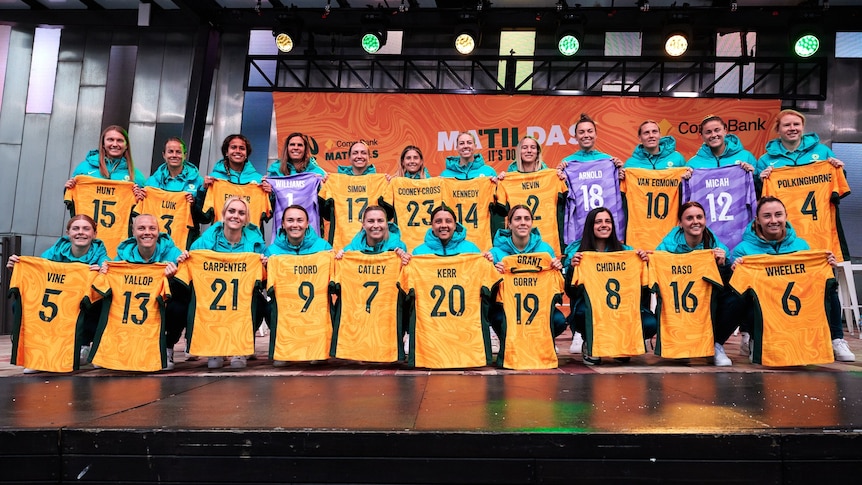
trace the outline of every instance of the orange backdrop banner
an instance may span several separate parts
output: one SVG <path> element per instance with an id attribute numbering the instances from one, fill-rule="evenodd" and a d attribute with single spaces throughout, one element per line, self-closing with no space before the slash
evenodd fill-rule
<path id="1" fill-rule="evenodd" d="M 432 175 L 438 175 L 445 166 L 445 156 L 456 155 L 455 144 L 459 131 L 471 131 L 478 140 L 478 150 L 489 164 L 503 172 L 514 159 L 519 139 L 527 134 L 537 138 L 543 149 L 543 158 L 550 167 L 555 167 L 561 159 L 579 150 L 574 136 L 575 124 L 581 113 L 587 113 L 598 123 L 597 149 L 626 161 L 638 143 L 637 128 L 645 120 L 656 120 L 664 135 L 672 135 L 677 140 L 677 150 L 687 159 L 693 156 L 702 144 L 699 128 L 700 120 L 711 114 L 719 115 L 729 124 L 729 132 L 739 136 L 745 148 L 758 157 L 763 153 L 766 141 L 777 136 L 774 130 L 775 117 L 780 109 L 780 100 L 733 100 L 723 99 L 480 95 L 313 93 L 274 93 L 280 152 L 287 134 L 298 131 L 310 136 L 312 152 L 321 166 L 328 172 L 335 171 L 337 165 L 348 165 L 348 149 L 354 141 L 366 141 L 378 172 L 395 173 L 402 149 L 408 145 L 417 145 L 423 152 L 426 166 Z"/>

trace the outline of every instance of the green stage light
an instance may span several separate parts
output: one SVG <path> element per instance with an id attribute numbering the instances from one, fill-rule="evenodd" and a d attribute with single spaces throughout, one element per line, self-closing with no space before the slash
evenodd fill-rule
<path id="1" fill-rule="evenodd" d="M 375 53 L 381 49 L 382 43 L 380 37 L 373 33 L 367 33 L 363 35 L 361 40 L 361 44 L 363 48 L 367 53 L 371 54 Z"/>
<path id="2" fill-rule="evenodd" d="M 577 37 L 571 34 L 567 34 L 560 37 L 558 44 L 558 48 L 560 53 L 565 56 L 571 56 L 577 53 L 580 47 L 580 43 Z"/>
<path id="3" fill-rule="evenodd" d="M 806 34 L 799 37 L 794 44 L 794 52 L 800 57 L 806 58 L 815 54 L 819 49 L 820 45 L 820 41 L 817 36 L 810 34 Z"/>

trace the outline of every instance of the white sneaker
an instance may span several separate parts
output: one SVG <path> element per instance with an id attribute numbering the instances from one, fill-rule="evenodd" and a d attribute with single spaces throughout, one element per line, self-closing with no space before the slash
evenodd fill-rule
<path id="1" fill-rule="evenodd" d="M 490 328 L 490 335 L 491 347 L 492 353 L 496 354 L 499 353 L 500 347 L 500 340 L 493 328 Z"/>
<path id="2" fill-rule="evenodd" d="M 715 366 L 732 366 L 732 362 L 726 354 L 725 350 L 722 344 L 715 342 L 714 363 Z"/>
<path id="3" fill-rule="evenodd" d="M 207 361 L 207 367 L 210 369 L 220 369 L 223 365 L 224 361 L 223 357 L 209 357 Z"/>
<path id="4" fill-rule="evenodd" d="M 855 357 L 854 353 L 850 350 L 847 342 L 842 338 L 832 339 L 832 345 L 834 356 L 834 360 L 842 362 L 855 362 Z"/>
<path id="5" fill-rule="evenodd" d="M 162 369 L 165 370 L 172 370 L 175 368 L 174 361 L 174 350 L 172 349 L 167 349 L 166 352 L 166 366 Z"/>
<path id="6" fill-rule="evenodd" d="M 573 336 L 572 342 L 569 350 L 571 354 L 580 354 L 582 349 L 583 343 L 584 343 L 583 338 L 580 332 L 575 332 Z"/>
<path id="7" fill-rule="evenodd" d="M 230 363 L 230 367 L 236 369 L 245 368 L 247 365 L 247 356 L 232 356 Z"/>
<path id="8" fill-rule="evenodd" d="M 750 334 L 747 332 L 740 332 L 741 339 L 740 343 L 739 352 L 740 355 L 748 356 L 751 354 L 750 345 Z"/>
<path id="9" fill-rule="evenodd" d="M 28 368 L 24 368 L 22 373 L 27 375 L 41 373 L 42 371 L 35 369 Z"/>
<path id="10" fill-rule="evenodd" d="M 88 364 L 88 360 L 91 349 L 91 345 L 85 345 L 80 347 L 79 361 L 79 365 L 83 366 Z"/>

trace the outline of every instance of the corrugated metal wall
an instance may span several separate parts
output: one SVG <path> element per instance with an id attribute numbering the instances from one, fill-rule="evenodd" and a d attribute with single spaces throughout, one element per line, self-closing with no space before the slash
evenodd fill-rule
<path id="1" fill-rule="evenodd" d="M 63 185 L 74 168 L 90 149 L 97 148 L 100 132 L 105 125 L 116 124 L 128 127 L 135 166 L 148 176 L 162 161 L 160 155 L 164 138 L 182 135 L 193 61 L 194 33 L 158 33 L 112 32 L 64 29 L 61 35 L 53 107 L 50 114 L 30 114 L 25 111 L 35 29 L 5 28 L 9 38 L 0 119 L 0 205 L 5 209 L 0 219 L 0 232 L 21 233 L 23 254 L 40 254 L 62 234 L 67 215 L 63 202 Z M 208 109 L 200 163 L 201 172 L 206 174 L 220 157 L 221 140 L 228 134 L 240 132 L 243 126 L 243 68 L 248 42 L 247 35 L 224 35 Z M 258 167 L 265 167 L 271 152 L 268 133 L 260 146 L 256 146 L 253 161 Z M 271 96 L 268 110 L 263 115 L 272 119 Z"/>

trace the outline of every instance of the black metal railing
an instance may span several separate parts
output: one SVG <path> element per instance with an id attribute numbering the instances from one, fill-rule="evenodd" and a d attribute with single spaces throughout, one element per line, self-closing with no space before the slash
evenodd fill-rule
<path id="1" fill-rule="evenodd" d="M 561 58 L 557 56 L 536 57 L 518 56 L 363 56 L 258 55 L 246 57 L 245 91 L 325 91 L 344 92 L 569 95 L 671 96 L 724 97 L 753 99 L 760 98 L 795 100 L 826 100 L 827 91 L 827 58 L 737 58 L 596 57 Z"/>

